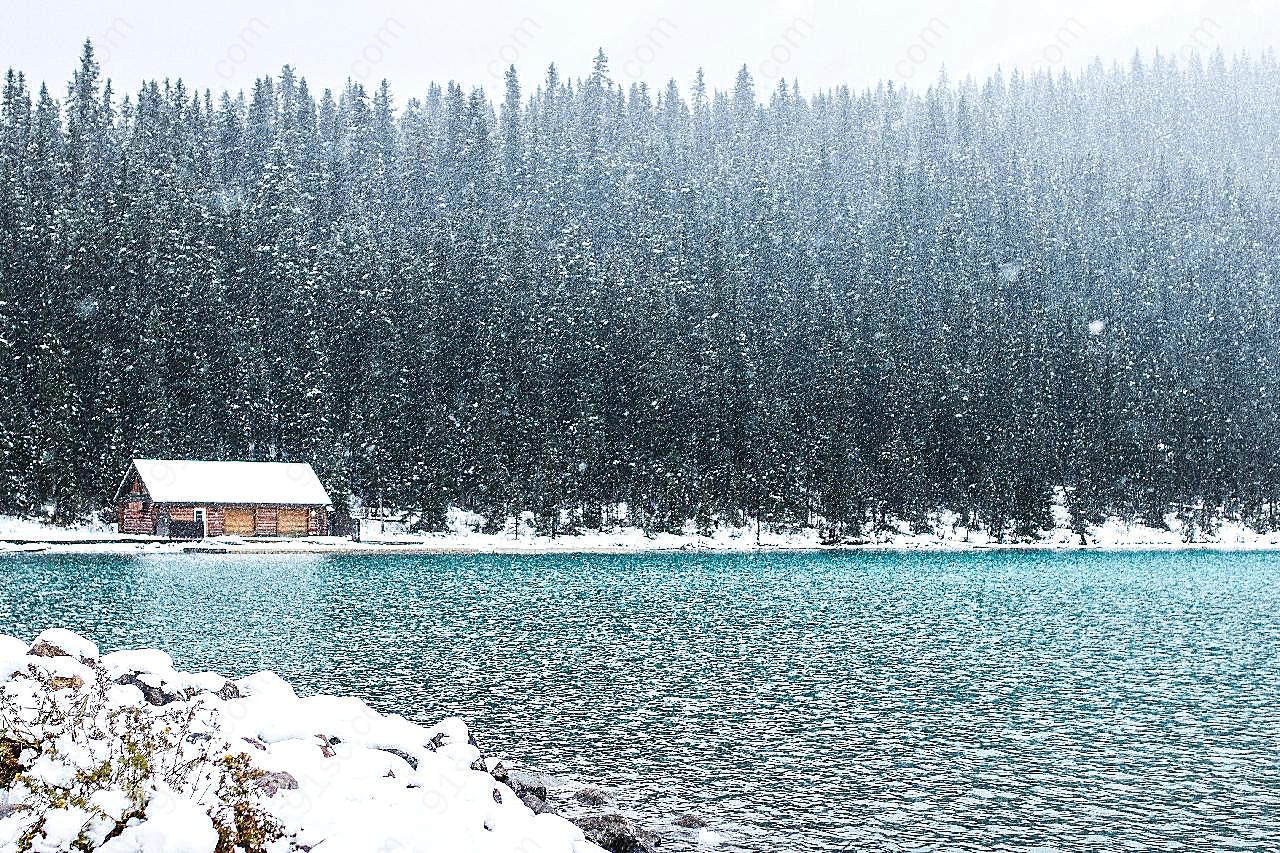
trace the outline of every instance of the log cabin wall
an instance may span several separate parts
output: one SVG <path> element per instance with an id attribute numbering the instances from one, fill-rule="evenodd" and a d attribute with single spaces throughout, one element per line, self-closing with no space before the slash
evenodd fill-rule
<path id="1" fill-rule="evenodd" d="M 119 533 L 134 535 L 154 535 L 156 517 L 162 512 L 168 515 L 171 522 L 194 523 L 197 505 L 205 510 L 205 536 L 226 536 L 226 507 L 222 505 L 170 504 L 153 504 L 140 500 L 125 500 L 118 505 L 117 518 Z M 253 515 L 253 536 L 281 536 L 279 521 L 281 506 L 261 505 L 253 507 L 237 507 Z M 286 511 L 306 513 L 305 536 L 328 535 L 328 511 L 322 507 L 287 507 Z M 304 531 L 300 528 L 289 533 L 302 535 Z"/>
<path id="2" fill-rule="evenodd" d="M 273 506 L 257 506 L 255 510 L 255 536 L 274 536 L 278 535 L 277 518 L 277 508 Z"/>
<path id="3" fill-rule="evenodd" d="M 325 509 L 321 507 L 315 507 L 310 509 L 308 516 L 308 535 L 313 536 L 328 535 L 328 522 L 327 513 Z"/>
<path id="4" fill-rule="evenodd" d="M 223 535 L 225 530 L 225 509 L 222 505 L 194 504 L 158 504 L 157 507 L 162 508 L 169 514 L 171 521 L 178 522 L 195 522 L 195 511 L 197 507 L 204 509 L 205 513 L 205 519 L 206 535 L 211 536 Z"/>
<path id="5" fill-rule="evenodd" d="M 227 535 L 226 523 L 227 507 L 215 504 L 160 504 L 148 505 L 124 503 L 119 510 L 119 520 L 126 526 L 121 528 L 121 532 L 154 534 L 154 517 L 162 511 L 167 513 L 171 522 L 194 523 L 196 508 L 202 508 L 205 512 L 206 536 L 218 536 Z M 301 512 L 306 512 L 306 526 L 305 535 L 328 535 L 328 514 L 324 507 L 283 507 L 272 505 L 260 505 L 248 507 L 235 507 L 253 514 L 253 536 L 271 536 L 290 535 L 281 532 L 279 521 L 281 510 Z M 147 507 L 143 509 L 130 511 L 130 506 Z M 296 535 L 302 535 L 303 531 L 299 529 Z"/>
<path id="6" fill-rule="evenodd" d="M 153 515 L 151 505 L 140 500 L 130 500 L 120 504 L 118 514 L 119 532 L 123 534 L 140 535 L 151 535 L 155 532 Z"/>
<path id="7" fill-rule="evenodd" d="M 118 531 L 122 534 L 137 535 L 153 535 L 155 531 L 154 524 L 154 516 L 145 485 L 137 475 L 136 471 L 131 470 L 128 475 L 127 487 L 124 491 L 124 499 L 119 504 L 117 510 Z"/>
<path id="8" fill-rule="evenodd" d="M 206 536 L 220 536 L 224 534 L 225 511 L 223 507 L 215 505 L 206 508 Z"/>
<path id="9" fill-rule="evenodd" d="M 176 522 L 194 522 L 194 505 L 158 504 L 156 508 L 163 508 L 169 515 L 171 521 Z"/>

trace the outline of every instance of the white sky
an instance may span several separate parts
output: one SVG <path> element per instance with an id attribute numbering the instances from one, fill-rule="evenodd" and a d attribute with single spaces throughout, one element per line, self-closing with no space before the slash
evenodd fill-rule
<path id="1" fill-rule="evenodd" d="M 782 77 L 798 79 L 805 93 L 844 82 L 860 87 L 888 78 L 921 88 L 934 80 L 943 64 L 952 78 L 983 76 L 995 67 L 1077 69 L 1095 57 L 1127 59 L 1135 49 L 1179 54 L 1192 48 L 1259 51 L 1280 41 L 1280 0 L 1071 0 L 1067 3 L 970 0 L 963 2 L 846 2 L 815 0 L 610 3 L 508 3 L 486 0 L 443 2 L 290 2 L 115 0 L 0 0 L 0 67 L 15 67 L 62 97 L 85 36 L 95 41 L 105 73 L 122 89 L 134 90 L 143 79 L 182 77 L 191 87 L 238 90 L 287 63 L 298 69 L 316 92 L 352 77 L 373 85 L 387 77 L 399 103 L 425 91 L 428 82 L 452 79 L 500 92 L 502 68 L 514 61 L 527 93 L 553 60 L 567 77 L 585 76 L 598 46 L 609 54 L 614 80 L 659 85 L 674 76 L 684 89 L 700 65 L 714 88 L 728 88 L 741 64 L 747 64 L 765 93 Z"/>

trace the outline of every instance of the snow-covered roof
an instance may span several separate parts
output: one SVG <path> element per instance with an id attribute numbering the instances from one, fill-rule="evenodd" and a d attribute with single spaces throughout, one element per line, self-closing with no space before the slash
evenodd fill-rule
<path id="1" fill-rule="evenodd" d="M 163 503 L 264 504 L 326 505 L 332 502 L 309 463 L 134 459 L 133 463 L 153 502 Z"/>

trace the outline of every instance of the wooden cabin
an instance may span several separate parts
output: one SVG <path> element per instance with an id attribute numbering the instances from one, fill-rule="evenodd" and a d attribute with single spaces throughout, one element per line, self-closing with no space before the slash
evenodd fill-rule
<path id="1" fill-rule="evenodd" d="M 226 535 L 257 536 L 312 536 L 329 534 L 330 498 L 309 463 L 134 459 L 125 475 L 115 496 L 119 533 L 126 534 L 159 535 L 177 538 L 199 538 Z"/>

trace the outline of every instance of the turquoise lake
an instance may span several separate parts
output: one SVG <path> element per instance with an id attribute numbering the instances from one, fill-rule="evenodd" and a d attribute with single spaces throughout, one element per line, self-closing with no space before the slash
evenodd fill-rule
<path id="1" fill-rule="evenodd" d="M 1000 552 L 959 554 L 602 555 L 325 557 L 0 555 L 0 631 L 28 639 L 47 626 L 66 626 L 92 637 L 102 648 L 161 647 L 185 670 L 212 669 L 236 676 L 273 668 L 303 692 L 344 692 L 425 723 L 453 713 L 467 718 L 486 752 L 506 754 L 521 765 L 606 787 L 623 810 L 654 825 L 686 812 L 699 815 L 724 837 L 718 851 L 1280 849 L 1280 555 L 1267 553 L 1097 553 Z M 692 849 L 678 838 L 661 849 Z"/>

